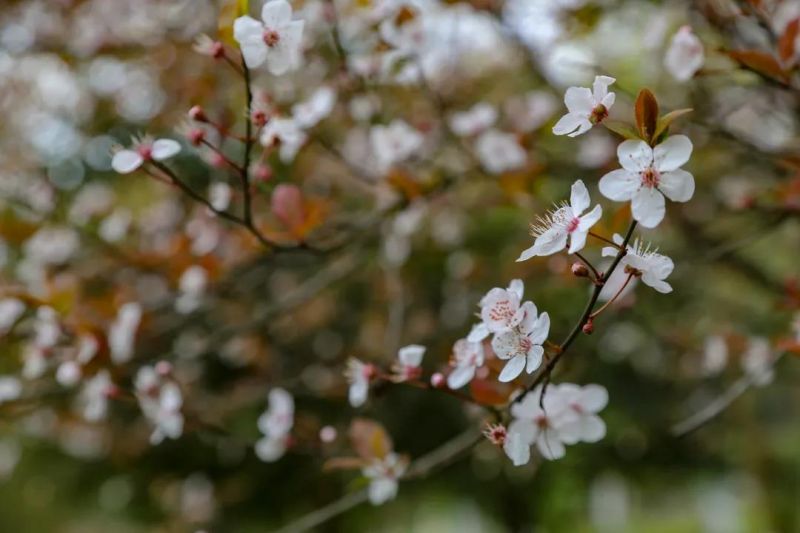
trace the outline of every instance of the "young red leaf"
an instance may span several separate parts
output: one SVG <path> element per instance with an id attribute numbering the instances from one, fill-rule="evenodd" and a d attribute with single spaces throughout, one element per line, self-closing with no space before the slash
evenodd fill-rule
<path id="1" fill-rule="evenodd" d="M 374 421 L 362 418 L 355 418 L 351 424 L 349 434 L 355 450 L 360 457 L 367 460 L 384 457 L 392 451 L 393 447 L 392 441 L 385 429 L 378 423 Z"/>
<path id="2" fill-rule="evenodd" d="M 800 33 L 800 17 L 794 19 L 788 24 L 786 29 L 780 38 L 778 44 L 778 55 L 785 66 L 791 64 L 795 55 L 797 38 Z"/>
<path id="3" fill-rule="evenodd" d="M 659 111 L 658 103 L 652 92 L 645 88 L 640 91 L 635 104 L 635 114 L 637 126 L 640 135 L 642 139 L 649 143 L 652 139 L 657 126 Z"/>
<path id="4" fill-rule="evenodd" d="M 728 55 L 744 67 L 755 72 L 780 81 L 785 81 L 786 75 L 783 68 L 773 56 L 765 52 L 754 50 L 743 50 L 739 51 L 729 51 Z"/>

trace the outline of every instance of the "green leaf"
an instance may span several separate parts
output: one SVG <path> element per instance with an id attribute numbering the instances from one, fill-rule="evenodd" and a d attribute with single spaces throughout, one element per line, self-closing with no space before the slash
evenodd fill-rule
<path id="1" fill-rule="evenodd" d="M 667 132 L 668 129 L 672 122 L 678 118 L 693 111 L 694 110 L 689 108 L 675 110 L 664 115 L 658 119 L 656 128 L 652 138 L 658 140 L 661 135 Z"/>
<path id="2" fill-rule="evenodd" d="M 619 121 L 604 120 L 600 123 L 610 131 L 626 139 L 639 139 L 640 137 L 636 129 L 632 126 L 626 123 Z"/>

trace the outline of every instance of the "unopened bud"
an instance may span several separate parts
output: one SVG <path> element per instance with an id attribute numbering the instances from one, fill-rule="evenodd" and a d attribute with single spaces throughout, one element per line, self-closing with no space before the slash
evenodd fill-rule
<path id="1" fill-rule="evenodd" d="M 186 136 L 190 143 L 194 146 L 199 146 L 205 139 L 205 131 L 200 128 L 192 128 L 187 132 Z"/>
<path id="2" fill-rule="evenodd" d="M 251 115 L 251 119 L 254 125 L 260 128 L 261 127 L 265 126 L 269 118 L 267 113 L 262 109 L 254 109 Z"/>
<path id="3" fill-rule="evenodd" d="M 207 122 L 208 119 L 202 107 L 198 105 L 196 105 L 189 110 L 188 115 L 191 119 L 200 122 Z"/>
<path id="4" fill-rule="evenodd" d="M 253 167 L 252 172 L 255 181 L 260 182 L 266 182 L 270 180 L 273 176 L 273 172 L 271 167 L 267 165 L 263 164 L 258 164 Z"/>
<path id="5" fill-rule="evenodd" d="M 589 271 L 587 267 L 583 264 L 579 262 L 574 262 L 571 267 L 571 270 L 574 276 L 579 277 L 589 277 Z"/>
<path id="6" fill-rule="evenodd" d="M 431 385 L 435 388 L 442 388 L 445 383 L 445 378 L 443 374 L 438 371 L 431 376 L 430 381 Z"/>
<path id="7" fill-rule="evenodd" d="M 334 441 L 337 437 L 337 430 L 332 426 L 328 425 L 320 428 L 319 436 L 320 440 L 324 443 L 330 443 Z"/>
<path id="8" fill-rule="evenodd" d="M 370 364 L 366 364 L 364 370 L 364 375 L 368 380 L 372 380 L 373 379 L 377 376 L 378 372 L 377 368 L 374 365 Z"/>
<path id="9" fill-rule="evenodd" d="M 211 44 L 210 50 L 210 55 L 215 59 L 222 59 L 225 55 L 225 51 L 223 43 L 219 42 L 220 41 L 216 41 Z"/>
<path id="10" fill-rule="evenodd" d="M 163 377 L 169 376 L 172 372 L 173 368 L 172 363 L 163 360 L 156 363 L 155 368 L 156 373 Z"/>
<path id="11" fill-rule="evenodd" d="M 593 321 L 591 318 L 583 325 L 582 329 L 583 333 L 587 335 L 591 335 L 594 330 Z"/>

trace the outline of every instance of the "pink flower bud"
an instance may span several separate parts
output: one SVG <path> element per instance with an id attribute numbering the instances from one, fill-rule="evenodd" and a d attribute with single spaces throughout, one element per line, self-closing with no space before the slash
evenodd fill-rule
<path id="1" fill-rule="evenodd" d="M 583 263 L 576 262 L 571 266 L 571 270 L 574 276 L 579 277 L 588 277 L 589 273 L 588 269 Z"/>
<path id="2" fill-rule="evenodd" d="M 260 182 L 266 182 L 270 180 L 273 176 L 273 172 L 271 167 L 267 165 L 258 163 L 252 168 L 252 173 L 255 181 Z"/>
<path id="3" fill-rule="evenodd" d="M 443 374 L 439 372 L 437 372 L 432 375 L 430 380 L 431 384 L 435 388 L 442 388 L 445 383 L 445 378 Z"/>
<path id="4" fill-rule="evenodd" d="M 222 59 L 225 55 L 225 51 L 224 46 L 220 41 L 216 41 L 212 43 L 210 50 L 210 55 L 215 59 Z"/>
<path id="5" fill-rule="evenodd" d="M 208 119 L 202 107 L 198 105 L 191 107 L 188 113 L 189 117 L 193 120 L 200 122 L 207 122 Z"/>
<path id="6" fill-rule="evenodd" d="M 192 128 L 187 132 L 186 136 L 190 143 L 194 146 L 199 146 L 205 139 L 205 131 L 200 128 Z"/>
<path id="7" fill-rule="evenodd" d="M 171 363 L 167 361 L 161 361 L 157 362 L 155 366 L 155 370 L 160 376 L 164 377 L 168 376 L 172 373 L 173 367 Z"/>
<path id="8" fill-rule="evenodd" d="M 324 443 L 331 443 L 336 439 L 338 434 L 336 429 L 332 426 L 328 425 L 320 428 L 319 436 L 320 440 Z"/>
<path id="9" fill-rule="evenodd" d="M 254 109 L 251 114 L 251 119 L 254 125 L 260 128 L 261 127 L 265 126 L 269 119 L 269 117 L 266 111 L 262 109 Z"/>
<path id="10" fill-rule="evenodd" d="M 591 318 L 583 325 L 582 329 L 583 333 L 587 335 L 591 335 L 594 330 L 593 321 Z"/>

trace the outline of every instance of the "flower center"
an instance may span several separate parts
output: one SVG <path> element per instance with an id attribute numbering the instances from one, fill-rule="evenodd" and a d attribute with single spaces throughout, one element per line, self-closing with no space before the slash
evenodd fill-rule
<path id="1" fill-rule="evenodd" d="M 641 183 L 643 187 L 653 188 L 658 186 L 660 181 L 660 174 L 655 168 L 649 167 L 640 173 Z"/>
<path id="2" fill-rule="evenodd" d="M 268 47 L 273 47 L 279 43 L 280 39 L 280 34 L 276 31 L 272 29 L 266 29 L 263 34 L 263 40 Z"/>
<path id="3" fill-rule="evenodd" d="M 598 104 L 592 111 L 589 117 L 589 121 L 594 125 L 598 124 L 608 117 L 609 114 L 607 109 L 603 104 Z"/>
<path id="4" fill-rule="evenodd" d="M 548 427 L 548 420 L 546 416 L 544 415 L 539 415 L 534 418 L 534 422 L 540 429 L 544 429 Z"/>
<path id="5" fill-rule="evenodd" d="M 524 336 L 519 338 L 519 346 L 520 350 L 522 353 L 526 353 L 532 348 L 533 344 L 531 340 L 527 337 Z"/>
<path id="6" fill-rule="evenodd" d="M 509 300 L 503 300 L 498 302 L 490 309 L 490 316 L 492 320 L 496 321 L 507 320 L 513 317 L 515 313 L 512 309 Z"/>
<path id="7" fill-rule="evenodd" d="M 578 227 L 580 223 L 580 219 L 577 217 L 575 217 L 568 221 L 566 228 L 567 232 L 570 233 L 574 232 Z"/>
<path id="8" fill-rule="evenodd" d="M 137 152 L 144 160 L 148 160 L 152 159 L 152 146 L 148 144 L 143 144 L 137 147 Z"/>

